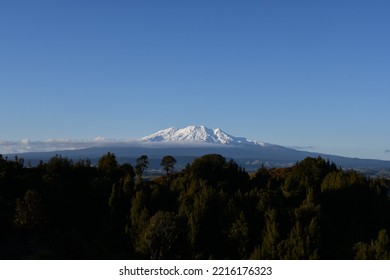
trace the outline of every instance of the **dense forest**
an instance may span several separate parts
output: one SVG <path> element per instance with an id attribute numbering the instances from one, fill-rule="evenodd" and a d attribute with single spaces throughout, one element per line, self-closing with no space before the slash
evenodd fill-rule
<path id="1" fill-rule="evenodd" d="M 140 156 L 135 164 L 118 164 L 114 154 L 108 153 L 101 157 L 96 167 L 87 160 L 73 161 L 58 155 L 33 167 L 25 165 L 22 159 L 16 158 L 11 160 L 0 156 L 0 259 L 390 259 L 390 205 L 389 196 L 390 180 L 367 177 L 355 171 L 341 169 L 334 164 L 321 158 L 308 158 L 288 168 L 267 169 L 262 167 L 253 174 L 249 174 L 232 160 L 228 160 L 219 155 L 211 154 L 200 157 L 180 171 L 174 171 L 176 159 L 166 155 L 161 161 L 162 176 L 145 180 L 145 173 L 148 167 L 147 155 Z"/>

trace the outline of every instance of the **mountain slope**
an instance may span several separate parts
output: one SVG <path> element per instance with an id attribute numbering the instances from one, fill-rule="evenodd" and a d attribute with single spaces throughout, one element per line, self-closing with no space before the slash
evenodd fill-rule
<path id="1" fill-rule="evenodd" d="M 263 146 L 267 145 L 262 142 L 250 140 L 246 138 L 242 137 L 235 137 L 226 133 L 219 128 L 213 129 L 208 128 L 204 126 L 190 126 L 180 129 L 173 127 L 161 130 L 148 136 L 141 138 L 140 141 L 145 142 L 178 142 L 197 143 L 195 142 L 218 144 L 237 146 L 258 145 Z"/>
<path id="2" fill-rule="evenodd" d="M 50 152 L 10 153 L 4 155 L 11 158 L 17 155 L 33 165 L 37 164 L 41 160 L 45 161 L 57 154 L 76 160 L 89 158 L 95 165 L 102 155 L 108 152 L 114 152 L 119 161 L 135 163 L 136 158 L 144 154 L 150 158 L 152 163 L 151 168 L 156 169 L 160 168 L 159 162 L 164 155 L 171 155 L 178 159 L 177 169 L 182 168 L 196 158 L 210 153 L 219 154 L 229 159 L 233 159 L 243 167 L 251 171 L 257 170 L 262 165 L 269 167 L 289 166 L 307 157 L 321 157 L 329 160 L 344 168 L 352 168 L 364 171 L 368 174 L 374 174 L 384 169 L 390 171 L 390 161 L 351 158 L 296 150 L 291 148 L 250 140 L 246 138 L 232 136 L 219 129 L 212 129 L 202 126 L 191 126 L 179 129 L 173 127 L 162 130 L 137 140 L 125 141 L 94 141 L 89 144 L 82 142 L 84 149 L 70 149 L 68 145 Z"/>

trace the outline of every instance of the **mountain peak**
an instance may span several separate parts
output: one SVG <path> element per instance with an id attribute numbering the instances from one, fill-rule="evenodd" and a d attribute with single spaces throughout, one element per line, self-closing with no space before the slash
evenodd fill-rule
<path id="1" fill-rule="evenodd" d="M 235 137 L 230 135 L 226 133 L 220 128 L 212 129 L 206 127 L 202 125 L 192 125 L 187 127 L 179 129 L 172 127 L 164 129 L 145 137 L 141 138 L 140 141 L 145 142 L 161 142 L 200 143 L 220 144 L 227 145 L 241 145 L 239 146 L 248 145 L 259 145 L 264 146 L 264 143 L 247 139 L 242 137 Z"/>

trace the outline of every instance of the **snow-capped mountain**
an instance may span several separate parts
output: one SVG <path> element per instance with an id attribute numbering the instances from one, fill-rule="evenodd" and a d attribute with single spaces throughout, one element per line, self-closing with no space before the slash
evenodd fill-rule
<path id="1" fill-rule="evenodd" d="M 235 146 L 241 146 L 256 145 L 265 146 L 266 144 L 262 142 L 258 141 L 250 140 L 246 138 L 242 137 L 236 137 L 228 134 L 219 128 L 213 129 L 208 128 L 204 126 L 190 126 L 180 129 L 173 127 L 161 130 L 148 136 L 141 138 L 140 141 L 145 142 L 171 142 L 176 143 L 180 142 L 191 143 L 204 143 L 219 144 Z"/>
<path id="2" fill-rule="evenodd" d="M 15 155 L 33 164 L 37 164 L 42 160 L 46 161 L 56 155 L 61 155 L 76 161 L 80 159 L 90 159 L 96 165 L 101 156 L 109 152 L 114 153 L 121 162 L 129 162 L 133 164 L 140 155 L 148 155 L 154 169 L 160 169 L 161 158 L 167 155 L 174 156 L 178 162 L 178 169 L 183 168 L 196 158 L 208 154 L 219 154 L 229 159 L 233 159 L 247 170 L 256 171 L 260 166 L 273 167 L 290 166 L 306 157 L 323 157 L 345 168 L 353 168 L 361 170 L 368 170 L 372 176 L 372 170 L 390 169 L 390 161 L 349 158 L 332 155 L 297 150 L 273 144 L 264 143 L 230 135 L 220 129 L 211 129 L 204 126 L 190 126 L 180 129 L 174 127 L 165 129 L 140 139 L 118 140 L 112 140 L 101 137 L 87 140 L 61 140 L 32 141 L 25 139 L 18 141 L 0 141 L 0 149 L 5 149 L 4 156 L 12 159 Z"/>

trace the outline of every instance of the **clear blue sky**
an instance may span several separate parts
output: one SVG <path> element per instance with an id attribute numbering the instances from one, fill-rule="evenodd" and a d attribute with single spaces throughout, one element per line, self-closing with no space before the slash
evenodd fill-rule
<path id="1" fill-rule="evenodd" d="M 0 4 L 0 140 L 18 141 L 22 139 L 42 140 L 50 138 L 89 139 L 98 136 L 117 139 L 141 137 L 170 126 L 182 127 L 193 124 L 201 124 L 213 128 L 220 127 L 230 134 L 287 146 L 312 146 L 312 150 L 356 157 L 390 159 L 390 133 L 390 0 L 347 1 L 207 0 L 178 1 L 118 0 L 109 1 L 83 0 L 32 1 L 2 0 Z"/>

